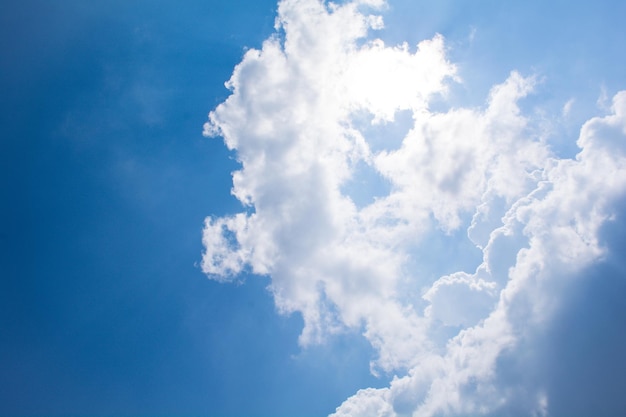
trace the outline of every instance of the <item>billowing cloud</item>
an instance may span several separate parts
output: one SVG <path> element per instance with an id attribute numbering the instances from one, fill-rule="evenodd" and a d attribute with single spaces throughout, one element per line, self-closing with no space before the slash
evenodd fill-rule
<path id="1" fill-rule="evenodd" d="M 211 278 L 228 282 L 244 271 L 271 276 L 271 290 L 280 313 L 300 312 L 305 319 L 300 344 L 320 343 L 332 333 L 358 328 L 377 351 L 371 370 L 396 374 L 388 388 L 361 390 L 338 407 L 335 416 L 467 415 L 519 413 L 541 415 L 549 414 L 551 386 L 518 362 L 539 363 L 534 351 L 546 343 L 545 333 L 568 302 L 569 290 L 585 279 L 582 271 L 607 258 L 608 249 L 600 237 L 604 226 L 619 214 L 618 205 L 626 190 L 626 91 L 615 95 L 609 114 L 584 123 L 577 143 L 580 151 L 573 160 L 555 157 L 541 123 L 520 110 L 518 102 L 538 88 L 534 78 L 514 72 L 492 88 L 483 107 L 433 110 L 432 101 L 444 102 L 451 84 L 460 82 L 455 65 L 447 57 L 445 40 L 439 35 L 415 45 L 388 46 L 371 35 L 384 26 L 378 11 L 384 1 L 352 1 L 337 5 L 314 0 L 284 0 L 279 3 L 276 34 L 264 42 L 261 50 L 248 50 L 227 84 L 233 94 L 210 114 L 204 134 L 222 137 L 229 148 L 235 151 L 242 168 L 233 173 L 233 194 L 246 208 L 234 216 L 206 218 L 202 268 Z M 481 251 L 473 270 L 454 270 L 455 261 L 429 248 L 434 238 L 456 246 L 459 233 Z M 373 189 L 371 202 L 357 206 L 348 190 L 365 171 L 389 186 L 383 194 Z M 411 112 L 411 125 L 401 138 L 379 138 L 376 126 L 395 124 L 399 112 Z"/>

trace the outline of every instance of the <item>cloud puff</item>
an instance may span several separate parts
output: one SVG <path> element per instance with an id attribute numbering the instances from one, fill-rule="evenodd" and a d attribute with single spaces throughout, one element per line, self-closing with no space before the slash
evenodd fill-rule
<path id="1" fill-rule="evenodd" d="M 455 66 L 447 59 L 444 39 L 438 35 L 415 46 L 388 46 L 369 35 L 384 24 L 375 11 L 385 4 L 381 1 L 354 1 L 336 5 L 314 0 L 284 0 L 279 3 L 276 34 L 264 42 L 261 50 L 248 50 L 227 84 L 233 94 L 210 114 L 204 134 L 222 137 L 229 148 L 235 151 L 242 168 L 233 173 L 233 194 L 247 208 L 239 215 L 206 219 L 203 237 L 205 247 L 202 268 L 212 278 L 228 282 L 245 270 L 271 277 L 271 288 L 278 310 L 285 313 L 300 312 L 305 320 L 300 342 L 306 346 L 347 328 L 360 329 L 378 353 L 371 368 L 396 374 L 388 389 L 363 389 L 337 408 L 336 416 L 391 416 L 522 412 L 540 415 L 550 412 L 548 389 L 522 368 L 510 365 L 541 344 L 543 329 L 547 329 L 565 301 L 565 295 L 584 270 L 607 254 L 598 233 L 617 213 L 617 203 L 626 189 L 626 92 L 615 95 L 610 115 L 590 119 L 581 129 L 576 159 L 558 159 L 551 151 L 538 122 L 523 114 L 517 103 L 536 88 L 534 79 L 515 72 L 492 89 L 483 107 L 431 111 L 431 101 L 445 99 L 450 83 L 459 82 Z M 425 260 L 435 266 L 455 263 L 428 249 L 433 235 L 449 242 L 458 230 L 467 230 L 467 236 L 483 253 L 474 271 L 454 271 L 438 276 L 421 273 L 415 265 Z M 364 166 L 391 186 L 388 193 L 359 208 L 344 190 Z M 412 113 L 411 127 L 398 146 L 376 150 L 373 125 L 393 124 L 399 111 Z"/>

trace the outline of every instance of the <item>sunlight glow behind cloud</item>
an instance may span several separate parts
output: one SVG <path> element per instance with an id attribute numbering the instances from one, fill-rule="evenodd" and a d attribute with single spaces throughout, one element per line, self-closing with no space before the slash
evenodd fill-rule
<path id="1" fill-rule="evenodd" d="M 300 339 L 301 344 L 321 343 L 328 336 L 346 329 L 359 329 L 377 351 L 371 370 L 396 375 L 387 389 L 363 389 L 338 407 L 335 416 L 463 415 L 507 413 L 515 407 L 526 415 L 546 415 L 550 400 L 546 387 L 529 377 L 506 378 L 501 358 L 539 343 L 540 333 L 558 310 L 579 271 L 602 259 L 606 251 L 599 238 L 599 230 L 616 215 L 616 205 L 626 190 L 626 91 L 616 94 L 607 116 L 591 118 L 581 128 L 576 159 L 560 159 L 552 152 L 542 121 L 520 110 L 518 103 L 538 88 L 535 78 L 514 72 L 494 85 L 482 108 L 449 108 L 444 111 L 431 111 L 432 100 L 445 101 L 450 85 L 461 82 L 456 67 L 447 57 L 445 40 L 439 34 L 416 45 L 388 46 L 370 35 L 382 27 L 382 18 L 375 14 L 384 1 L 357 1 L 328 5 L 317 0 L 284 0 L 279 3 L 276 34 L 264 42 L 261 50 L 249 49 L 227 83 L 233 94 L 210 114 L 204 134 L 222 137 L 242 165 L 233 175 L 233 195 L 246 206 L 246 211 L 232 216 L 207 218 L 203 234 L 204 252 L 202 268 L 213 280 L 228 281 L 245 271 L 271 276 L 271 290 L 280 313 L 301 312 L 305 324 Z M 457 230 L 467 230 L 467 236 L 483 253 L 473 271 L 458 271 L 433 278 L 415 273 L 411 267 L 433 233 L 447 239 Z M 374 150 L 368 127 L 359 122 L 365 113 L 373 124 L 393 124 L 398 111 L 412 112 L 412 127 L 396 149 Z M 390 185 L 390 192 L 359 208 L 343 190 L 354 179 L 358 164 L 365 164 Z M 428 252 L 428 262 L 438 266 L 452 261 Z"/>

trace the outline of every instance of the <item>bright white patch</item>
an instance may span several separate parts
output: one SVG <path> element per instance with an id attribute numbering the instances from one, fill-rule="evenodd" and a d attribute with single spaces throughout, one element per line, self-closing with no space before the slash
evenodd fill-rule
<path id="1" fill-rule="evenodd" d="M 379 354 L 371 366 L 397 374 L 388 388 L 361 390 L 337 409 L 336 416 L 458 415 L 497 412 L 523 397 L 525 413 L 545 414 L 548 400 L 541 386 L 496 384 L 499 356 L 529 342 L 527 326 L 541 326 L 558 307 L 560 293 L 574 274 L 603 255 L 597 231 L 612 214 L 613 203 L 626 189 L 626 92 L 615 95 L 611 115 L 590 120 L 582 128 L 578 144 L 581 150 L 575 159 L 557 159 L 535 134 L 538 122 L 522 114 L 516 102 L 532 92 L 535 79 L 512 72 L 504 82 L 493 87 L 483 108 L 458 108 L 436 113 L 429 110 L 431 99 L 445 99 L 448 83 L 457 81 L 455 66 L 447 60 L 444 39 L 438 35 L 415 46 L 389 46 L 367 37 L 369 30 L 382 28 L 382 18 L 364 12 L 384 5 L 384 1 L 357 1 L 328 5 L 316 0 L 282 0 L 278 8 L 277 29 L 284 31 L 284 41 L 277 36 L 266 40 L 261 50 L 249 50 L 227 84 L 233 94 L 210 114 L 204 133 L 223 137 L 227 146 L 236 151 L 242 168 L 233 174 L 233 195 L 254 211 L 227 217 L 206 219 L 202 269 L 214 279 L 229 280 L 248 267 L 253 273 L 270 275 L 276 306 L 282 313 L 302 312 L 305 324 L 300 340 L 303 345 L 322 341 L 327 335 L 349 328 L 360 329 Z M 427 236 L 452 233 L 462 228 L 468 236 L 483 252 L 483 261 L 472 271 L 460 271 L 440 277 L 418 274 L 410 267 L 428 245 Z M 362 127 L 363 113 L 375 124 L 393 124 L 398 111 L 411 111 L 412 127 L 395 148 L 373 148 L 372 130 Z M 364 165 L 389 183 L 389 191 L 358 207 L 345 190 L 359 181 L 354 174 Z M 432 265 L 449 263 L 444 254 L 428 253 Z"/>

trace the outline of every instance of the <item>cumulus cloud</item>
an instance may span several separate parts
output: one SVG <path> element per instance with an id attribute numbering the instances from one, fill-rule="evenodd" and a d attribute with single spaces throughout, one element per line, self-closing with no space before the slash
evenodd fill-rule
<path id="1" fill-rule="evenodd" d="M 522 113 L 518 103 L 537 88 L 534 78 L 514 72 L 493 87 L 483 106 L 432 111 L 431 102 L 445 100 L 450 84 L 461 82 L 446 54 L 445 40 L 439 34 L 416 45 L 387 46 L 373 35 L 384 23 L 377 13 L 384 1 L 349 1 L 338 5 L 315 0 L 283 0 L 279 4 L 275 35 L 246 53 L 227 84 L 233 94 L 210 113 L 204 134 L 221 137 L 236 154 L 242 168 L 233 173 L 233 194 L 246 208 L 234 216 L 206 218 L 202 268 L 211 278 L 228 282 L 244 271 L 271 276 L 271 290 L 280 313 L 300 312 L 305 319 L 300 344 L 320 343 L 332 333 L 358 328 L 378 352 L 371 369 L 396 374 L 387 389 L 364 388 L 337 408 L 335 416 L 416 416 L 522 413 L 544 415 L 550 412 L 549 388 L 517 363 L 542 342 L 542 332 L 560 310 L 568 290 L 581 276 L 580 271 L 605 258 L 606 252 L 598 233 L 617 213 L 616 205 L 626 190 L 626 91 L 615 95 L 609 115 L 591 119 L 581 128 L 576 159 L 558 159 L 551 151 L 540 122 Z M 467 237 L 483 254 L 473 270 L 450 271 L 441 275 L 425 274 L 415 264 L 451 265 L 455 262 L 427 249 L 434 234 L 449 240 L 459 231 L 466 231 Z M 360 207 L 344 190 L 363 166 L 390 185 L 389 192 Z M 400 110 L 412 113 L 411 129 L 392 147 L 374 148 L 373 125 L 393 124 Z"/>

